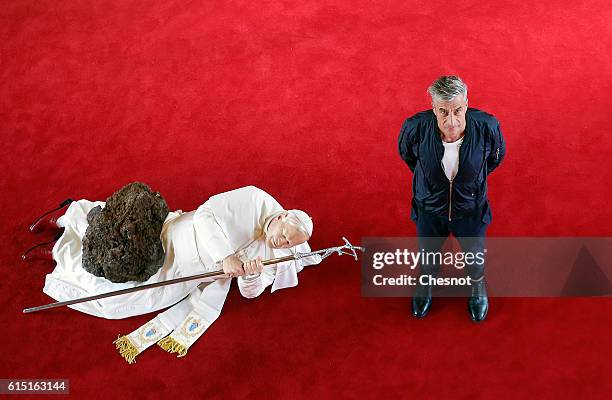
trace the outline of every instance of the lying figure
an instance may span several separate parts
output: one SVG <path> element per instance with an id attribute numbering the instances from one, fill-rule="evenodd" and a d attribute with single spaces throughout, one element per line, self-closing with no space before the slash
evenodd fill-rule
<path id="1" fill-rule="evenodd" d="M 167 351 L 184 356 L 188 349 L 219 316 L 230 287 L 231 279 L 236 277 L 240 293 L 247 298 L 257 297 L 271 284 L 271 291 L 298 285 L 297 274 L 304 266 L 321 263 L 321 257 L 317 254 L 263 268 L 262 260 L 310 252 L 308 241 L 312 234 L 313 224 L 309 216 L 301 210 L 286 210 L 268 193 L 252 185 L 213 196 L 194 211 L 184 212 L 180 210 L 164 213 L 163 208 L 155 206 L 156 215 L 165 215 L 159 237 L 163 251 L 163 263 L 156 272 L 148 270 L 146 281 L 111 282 L 101 270 L 84 269 L 83 264 L 83 244 L 87 243 L 88 215 L 92 209 L 97 208 L 91 214 L 98 217 L 106 202 L 82 200 L 64 202 L 58 212 L 68 205 L 65 214 L 58 217 L 56 213 L 38 220 L 30 229 L 37 232 L 43 224 L 64 230 L 49 251 L 39 248 L 24 255 L 25 260 L 34 255 L 50 255 L 57 264 L 54 270 L 47 275 L 43 291 L 59 302 L 222 269 L 225 274 L 221 279 L 213 279 L 189 281 L 72 305 L 73 309 L 92 315 L 109 319 L 118 319 L 144 314 L 172 306 L 132 333 L 120 337 L 114 342 L 121 355 L 130 363 L 134 363 L 137 355 L 155 343 Z M 138 236 L 139 229 L 131 228 L 126 237 Z M 159 253 L 153 250 L 154 258 L 159 259 Z"/>

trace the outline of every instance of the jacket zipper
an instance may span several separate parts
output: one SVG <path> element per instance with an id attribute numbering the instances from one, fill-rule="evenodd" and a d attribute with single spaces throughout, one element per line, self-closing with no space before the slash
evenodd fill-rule
<path id="1" fill-rule="evenodd" d="M 499 156 L 500 148 L 498 147 L 496 151 L 496 161 L 499 161 Z"/>
<path id="2" fill-rule="evenodd" d="M 449 178 L 449 201 L 448 220 L 451 221 L 452 219 L 451 215 L 452 207 L 452 188 L 453 180 L 450 180 Z M 459 159 L 461 158 L 461 154 L 462 148 L 464 146 L 460 146 L 458 155 Z M 498 151 L 499 153 L 499 149 L 498 147 Z"/>
<path id="3" fill-rule="evenodd" d="M 449 193 L 449 205 L 448 216 L 448 220 L 451 221 L 452 200 L 452 187 L 453 181 L 451 180 L 449 180 L 450 184 Z"/>

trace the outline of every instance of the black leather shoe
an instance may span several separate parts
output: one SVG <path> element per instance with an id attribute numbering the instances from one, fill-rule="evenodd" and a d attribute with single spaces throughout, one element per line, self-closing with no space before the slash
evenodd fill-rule
<path id="1" fill-rule="evenodd" d="M 488 310 L 488 305 L 489 305 L 485 282 L 483 277 L 483 279 L 477 282 L 472 281 L 472 292 L 471 296 L 468 300 L 468 310 L 470 314 L 472 320 L 476 322 L 481 322 L 486 318 Z"/>
<path id="2" fill-rule="evenodd" d="M 52 254 L 52 249 L 56 241 L 60 238 L 64 231 L 62 227 L 59 232 L 57 232 L 53 240 L 46 242 L 41 243 L 33 246 L 24 252 L 21 256 L 22 260 L 28 262 L 30 261 L 41 260 L 53 261 Z"/>
<path id="3" fill-rule="evenodd" d="M 431 306 L 432 300 L 432 289 L 431 285 L 420 285 L 420 284 L 416 287 L 412 301 L 412 312 L 415 317 L 420 318 L 425 317 L 428 313 Z"/>
<path id="4" fill-rule="evenodd" d="M 49 228 L 54 229 L 59 229 L 56 223 L 58 218 L 63 214 L 58 212 L 60 210 L 67 206 L 75 200 L 69 199 L 64 200 L 57 208 L 48 211 L 38 218 L 29 226 L 29 230 L 33 233 L 37 233 Z"/>

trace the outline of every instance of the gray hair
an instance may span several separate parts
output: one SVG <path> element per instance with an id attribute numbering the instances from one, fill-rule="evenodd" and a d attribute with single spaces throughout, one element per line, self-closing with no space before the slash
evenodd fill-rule
<path id="1" fill-rule="evenodd" d="M 442 76 L 432 83 L 432 85 L 427 89 L 433 101 L 450 101 L 462 93 L 467 101 L 468 86 L 457 76 Z"/>

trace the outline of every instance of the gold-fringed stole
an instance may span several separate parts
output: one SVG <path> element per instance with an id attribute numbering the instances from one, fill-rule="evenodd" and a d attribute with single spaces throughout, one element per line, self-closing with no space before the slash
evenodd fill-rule
<path id="1" fill-rule="evenodd" d="M 177 357 L 184 357 L 187 353 L 187 347 L 183 345 L 170 336 L 160 339 L 157 343 L 162 349 L 170 353 L 178 353 Z"/>
<path id="2" fill-rule="evenodd" d="M 128 336 L 123 336 L 119 335 L 119 337 L 113 342 L 122 357 L 130 364 L 134 364 L 136 361 L 136 357 L 139 353 L 139 352 L 135 345 L 129 340 Z"/>

